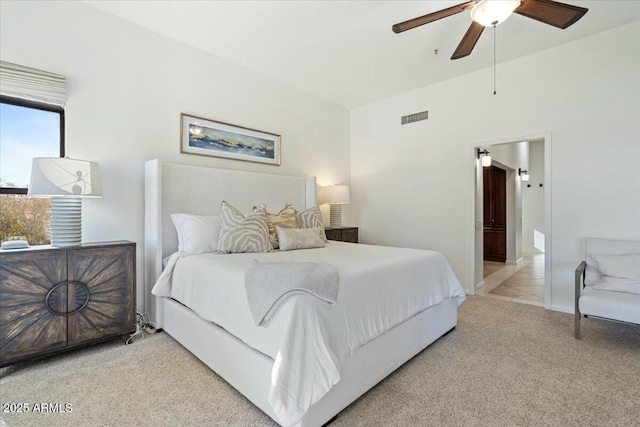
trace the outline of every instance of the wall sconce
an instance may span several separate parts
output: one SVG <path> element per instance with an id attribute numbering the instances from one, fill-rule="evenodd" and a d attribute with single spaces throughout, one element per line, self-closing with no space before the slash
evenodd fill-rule
<path id="1" fill-rule="evenodd" d="M 528 182 L 530 177 L 529 172 L 526 170 L 519 168 L 518 171 L 519 176 L 520 176 L 522 181 L 524 182 Z"/>
<path id="2" fill-rule="evenodd" d="M 477 158 L 482 160 L 481 161 L 481 165 L 484 167 L 488 167 L 492 165 L 491 164 L 492 159 L 489 152 L 485 149 L 481 150 L 477 147 Z"/>

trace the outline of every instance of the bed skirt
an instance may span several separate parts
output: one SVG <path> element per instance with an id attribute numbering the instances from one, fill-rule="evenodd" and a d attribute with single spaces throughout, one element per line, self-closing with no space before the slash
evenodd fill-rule
<path id="1" fill-rule="evenodd" d="M 455 299 L 449 299 L 418 314 L 361 347 L 345 360 L 342 370 L 341 379 L 329 392 L 311 407 L 299 424 L 302 427 L 318 427 L 323 425 L 351 403 L 427 346 L 455 327 L 457 323 L 457 303 Z M 160 299 L 161 327 L 177 341 L 213 370 L 270 417 L 278 421 L 267 399 L 273 364 L 273 359 L 247 345 L 220 327 L 199 317 L 196 313 L 183 305 L 169 298 L 155 297 Z"/>

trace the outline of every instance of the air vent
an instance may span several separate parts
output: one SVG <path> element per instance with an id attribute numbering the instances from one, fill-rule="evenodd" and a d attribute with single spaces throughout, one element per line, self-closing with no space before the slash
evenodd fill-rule
<path id="1" fill-rule="evenodd" d="M 401 124 L 403 125 L 419 121 L 427 120 L 428 118 L 428 111 L 424 111 L 422 112 L 416 113 L 404 116 L 401 117 Z"/>

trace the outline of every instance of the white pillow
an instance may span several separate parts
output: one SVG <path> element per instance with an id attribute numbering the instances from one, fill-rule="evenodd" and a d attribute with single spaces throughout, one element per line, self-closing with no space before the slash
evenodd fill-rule
<path id="1" fill-rule="evenodd" d="M 592 254 L 591 257 L 596 264 L 597 268 L 603 276 L 607 276 L 616 278 L 620 278 L 630 280 L 640 281 L 640 254 L 611 255 L 599 254 Z"/>
<path id="2" fill-rule="evenodd" d="M 602 274 L 599 270 L 596 263 L 592 257 L 589 253 L 586 258 L 586 265 L 584 281 L 585 285 L 590 286 L 596 284 L 602 280 Z"/>
<path id="3" fill-rule="evenodd" d="M 276 226 L 276 231 L 279 243 L 279 250 L 284 251 L 299 249 L 318 248 L 325 247 L 325 243 L 320 234 L 320 230 L 317 228 L 288 228 Z"/>
<path id="4" fill-rule="evenodd" d="M 602 290 L 640 294 L 640 281 L 613 277 L 608 276 L 604 276 L 601 281 L 594 285 L 593 284 L 593 288 Z"/>
<path id="5" fill-rule="evenodd" d="M 220 217 L 216 216 L 194 215 L 181 213 L 177 213 L 171 215 L 178 237 L 178 248 L 179 252 L 187 254 L 196 254 L 216 251 L 220 229 Z"/>

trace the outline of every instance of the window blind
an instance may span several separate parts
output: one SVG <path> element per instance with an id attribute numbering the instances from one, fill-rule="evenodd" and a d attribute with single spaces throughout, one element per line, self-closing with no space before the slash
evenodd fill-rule
<path id="1" fill-rule="evenodd" d="M 7 96 L 35 101 L 43 102 L 55 105 L 64 106 L 66 98 L 66 77 L 60 75 L 3 61 L 0 61 L 0 94 Z"/>

